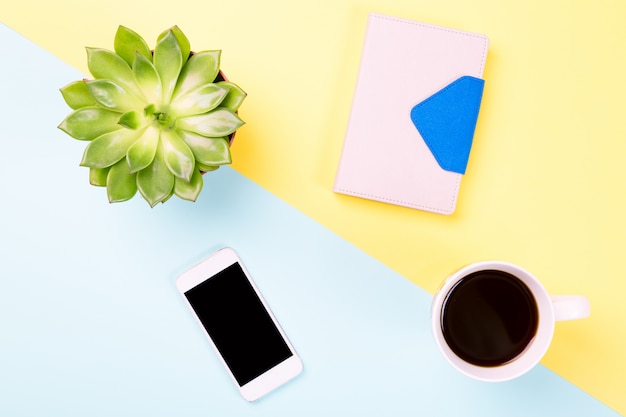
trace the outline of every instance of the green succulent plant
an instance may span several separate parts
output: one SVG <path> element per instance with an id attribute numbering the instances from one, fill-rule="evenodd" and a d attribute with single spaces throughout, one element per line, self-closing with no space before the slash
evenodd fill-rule
<path id="1" fill-rule="evenodd" d="M 90 184 L 98 186 L 106 186 L 110 203 L 130 200 L 138 191 L 152 207 L 169 199 L 174 194 L 184 199 L 195 201 L 203 186 L 202 173 L 214 170 L 222 165 L 231 163 L 230 139 L 236 130 L 244 124 L 236 112 L 247 95 L 240 87 L 224 79 L 219 69 L 221 50 L 210 50 L 192 53 L 188 39 L 176 25 L 160 34 L 153 52 L 142 37 L 130 29 L 120 25 L 114 38 L 114 51 L 98 48 L 87 48 L 88 67 L 94 79 L 77 80 L 60 89 L 65 101 L 73 110 L 58 127 L 75 139 L 88 141 L 80 165 L 89 167 Z"/>

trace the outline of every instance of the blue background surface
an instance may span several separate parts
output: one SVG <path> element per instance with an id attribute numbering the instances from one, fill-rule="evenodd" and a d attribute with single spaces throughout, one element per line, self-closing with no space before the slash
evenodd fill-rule
<path id="1" fill-rule="evenodd" d="M 151 210 L 140 198 L 118 205 L 107 204 L 105 189 L 88 186 L 88 169 L 77 166 L 85 144 L 71 139 L 55 128 L 69 111 L 57 89 L 83 75 L 0 24 L 0 104 L 2 123 L 0 162 L 1 213 L 0 224 L 0 416 L 138 416 L 252 415 L 256 416 L 383 415 L 531 415 L 608 416 L 616 413 L 541 365 L 516 381 L 494 384 L 473 381 L 455 372 L 437 352 L 429 330 L 429 294 L 228 167 L 206 176 L 204 189 L 196 204 L 173 199 Z M 256 403 L 247 403 L 239 395 L 174 287 L 176 275 L 223 246 L 233 246 L 239 253 L 303 361 L 305 371 L 298 378 Z"/>

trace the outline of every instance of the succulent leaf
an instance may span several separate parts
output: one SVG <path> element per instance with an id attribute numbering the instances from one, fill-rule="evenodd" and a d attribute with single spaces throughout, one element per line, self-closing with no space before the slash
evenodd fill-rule
<path id="1" fill-rule="evenodd" d="M 123 158 L 110 168 L 107 179 L 107 192 L 108 198 L 110 203 L 126 201 L 132 198 L 137 193 L 137 182 L 135 173 L 130 173 L 128 165 Z"/>
<path id="2" fill-rule="evenodd" d="M 125 89 L 113 81 L 104 79 L 97 79 L 99 80 L 86 81 L 89 91 L 95 100 L 101 105 L 107 108 L 121 112 L 125 112 L 131 110 L 144 107 L 145 103 L 136 96 Z"/>
<path id="3" fill-rule="evenodd" d="M 137 173 L 137 186 L 140 193 L 153 208 L 158 203 L 164 201 L 170 197 L 174 186 L 175 178 L 168 168 L 163 160 L 163 153 L 160 146 L 157 150 L 157 154 L 150 166 L 142 170 Z"/>
<path id="4" fill-rule="evenodd" d="M 80 140 L 92 140 L 106 133 L 120 129 L 121 127 L 118 123 L 120 117 L 120 113 L 100 107 L 84 107 L 73 112 L 64 119 L 58 127 L 65 132 L 74 138 Z"/>
<path id="5" fill-rule="evenodd" d="M 235 113 L 239 108 L 248 94 L 236 84 L 231 82 L 226 81 L 222 81 L 217 83 L 218 85 L 229 88 L 229 93 L 219 106 L 224 107 L 229 109 Z"/>
<path id="6" fill-rule="evenodd" d="M 161 132 L 161 142 L 163 146 L 164 159 L 167 166 L 175 176 L 186 181 L 189 182 L 194 171 L 194 155 L 186 144 L 175 131 L 170 130 Z"/>
<path id="7" fill-rule="evenodd" d="M 159 141 L 159 130 L 153 126 L 149 126 L 144 132 L 130 147 L 127 152 L 126 159 L 131 173 L 137 172 L 149 166 L 155 158 L 157 148 Z"/>
<path id="8" fill-rule="evenodd" d="M 198 169 L 202 172 L 209 172 L 217 170 L 221 166 L 216 166 L 206 165 L 199 163 L 197 163 L 197 165 Z"/>
<path id="9" fill-rule="evenodd" d="M 124 112 L 117 123 L 126 128 L 134 130 L 147 126 L 148 120 L 144 112 L 132 110 L 125 113 Z"/>
<path id="10" fill-rule="evenodd" d="M 107 186 L 107 176 L 110 168 L 90 168 L 89 181 L 91 185 L 98 186 Z"/>
<path id="11" fill-rule="evenodd" d="M 106 168 L 116 163 L 125 156 L 129 148 L 134 142 L 143 132 L 142 130 L 131 130 L 122 128 L 112 132 L 106 133 L 90 142 L 85 149 L 82 160 L 80 165 L 95 168 Z"/>
<path id="12" fill-rule="evenodd" d="M 160 201 L 162 203 L 164 203 L 170 199 L 174 194 L 174 190 L 173 188 L 170 192 L 170 193 L 167 197 Z"/>
<path id="13" fill-rule="evenodd" d="M 144 108 L 144 114 L 147 118 L 148 116 L 153 117 L 157 110 L 155 105 L 154 104 L 150 104 Z"/>
<path id="14" fill-rule="evenodd" d="M 149 47 L 144 39 L 139 34 L 128 28 L 120 25 L 116 33 L 114 40 L 114 49 L 116 53 L 126 61 L 129 66 L 132 66 L 135 59 L 136 53 L 151 61 L 152 59 L 152 54 Z"/>
<path id="15" fill-rule="evenodd" d="M 225 98 L 229 92 L 228 88 L 211 83 L 192 90 L 183 95 L 178 97 L 172 102 L 171 107 L 172 113 L 179 117 L 195 115 L 206 113 L 216 108 Z"/>
<path id="16" fill-rule="evenodd" d="M 204 165 L 211 166 L 216 166 L 225 164 L 229 164 L 232 162 L 229 144 L 227 138 L 209 138 L 186 131 L 180 131 L 179 133 L 181 137 L 189 147 L 193 153 L 197 161 Z"/>
<path id="17" fill-rule="evenodd" d="M 66 103 L 73 109 L 79 109 L 85 107 L 94 106 L 98 104 L 91 95 L 84 80 L 79 80 L 71 83 L 60 89 L 61 92 Z"/>
<path id="18" fill-rule="evenodd" d="M 144 57 L 140 54 L 137 54 L 132 65 L 134 77 L 137 84 L 141 90 L 144 96 L 149 103 L 160 103 L 162 100 L 162 89 L 161 80 L 157 71 L 152 62 Z"/>
<path id="19" fill-rule="evenodd" d="M 179 118 L 177 121 L 177 128 L 196 133 L 208 137 L 221 137 L 228 136 L 245 123 L 234 113 L 228 109 L 220 107 L 209 113 Z"/>
<path id="20" fill-rule="evenodd" d="M 215 51 L 204 51 L 196 53 L 190 58 L 182 69 L 175 91 L 174 98 L 175 98 L 201 86 L 214 82 L 219 72 L 220 59 L 221 53 L 220 49 Z"/>
<path id="21" fill-rule="evenodd" d="M 181 50 L 177 40 L 173 32 L 169 29 L 165 34 L 156 44 L 153 60 L 156 69 L 161 80 L 163 92 L 163 102 L 169 104 L 181 70 L 183 62 L 181 54 Z"/>
<path id="22" fill-rule="evenodd" d="M 181 52 L 181 56 L 183 64 L 186 62 L 189 57 L 190 53 L 190 42 L 186 36 L 178 26 L 174 26 L 169 29 L 161 33 L 157 39 L 157 43 L 170 32 L 174 35 L 179 46 Z"/>
<path id="23" fill-rule="evenodd" d="M 203 179 L 200 171 L 196 169 L 193 174 L 189 182 L 187 182 L 178 178 L 175 179 L 174 192 L 177 196 L 183 199 L 191 201 L 196 201 L 198 196 L 202 190 L 203 184 Z"/>
<path id="24" fill-rule="evenodd" d="M 108 50 L 100 48 L 87 48 L 88 62 L 88 68 L 95 79 L 105 79 L 112 80 L 131 91 L 140 94 L 140 92 L 136 86 L 134 79 L 133 73 L 129 65 L 118 55 Z"/>

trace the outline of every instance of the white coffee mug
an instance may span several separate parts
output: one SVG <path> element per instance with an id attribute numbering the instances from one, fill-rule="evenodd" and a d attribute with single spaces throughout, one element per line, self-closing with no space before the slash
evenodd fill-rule
<path id="1" fill-rule="evenodd" d="M 551 342 L 556 321 L 578 319 L 587 317 L 591 311 L 587 298 L 580 296 L 550 296 L 542 285 L 531 273 L 516 265 L 501 261 L 485 261 L 471 264 L 455 272 L 445 280 L 435 295 L 432 303 L 431 316 L 432 329 L 437 346 L 443 355 L 454 368 L 466 375 L 479 380 L 495 382 L 513 379 L 529 371 L 542 359 Z M 476 351 L 489 352 L 507 345 L 493 335 L 508 335 L 517 331 L 504 329 L 507 322 L 516 323 L 527 323 L 524 340 L 520 339 L 517 351 L 510 351 L 515 355 L 505 361 L 488 363 L 469 356 L 459 340 L 468 342 Z M 516 304 L 517 300 L 506 300 L 501 294 L 515 294 L 509 291 L 494 291 L 484 300 L 480 297 L 473 296 L 484 290 L 471 290 L 481 284 L 484 288 L 501 289 L 493 284 L 502 285 L 484 278 L 490 274 L 497 279 L 501 278 L 514 286 L 520 286 L 530 307 L 516 308 L 527 304 Z M 460 338 L 449 332 L 458 327 Z M 498 317 L 501 309 L 507 311 L 504 318 Z M 453 319 L 459 321 L 460 325 L 450 324 Z M 468 286 L 474 279 L 483 279 L 482 284 L 479 280 Z M 537 309 L 531 308 L 533 299 Z M 490 302 L 497 304 L 496 308 L 491 306 Z M 463 308 L 469 309 L 465 315 Z M 532 318 L 523 317 L 531 314 Z"/>

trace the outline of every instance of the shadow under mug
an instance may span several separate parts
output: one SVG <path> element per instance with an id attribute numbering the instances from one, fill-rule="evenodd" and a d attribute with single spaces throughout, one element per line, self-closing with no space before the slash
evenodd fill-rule
<path id="1" fill-rule="evenodd" d="M 480 380 L 494 382 L 510 380 L 528 372 L 542 359 L 551 342 L 556 321 L 586 318 L 591 310 L 587 298 L 573 295 L 550 296 L 542 285 L 531 273 L 516 265 L 501 261 L 485 261 L 471 264 L 455 272 L 445 280 L 433 298 L 431 310 L 431 324 L 434 337 L 439 350 L 452 366 L 467 376 Z M 495 351 L 509 344 L 510 340 L 502 340 L 503 336 L 519 344 L 517 353 L 509 359 L 500 362 L 486 363 L 467 356 L 462 344 L 466 343 L 481 353 Z M 513 287 L 521 287 L 526 295 L 528 308 L 517 297 L 515 290 L 508 290 L 504 282 L 502 289 L 485 278 L 481 289 L 480 282 L 470 285 L 472 280 L 489 275 L 496 278 L 506 278 Z M 507 329 L 506 326 L 519 324 L 529 327 L 522 341 L 519 329 Z M 454 328 L 460 329 L 460 338 L 450 334 Z M 481 293 L 489 294 L 483 299 Z"/>

